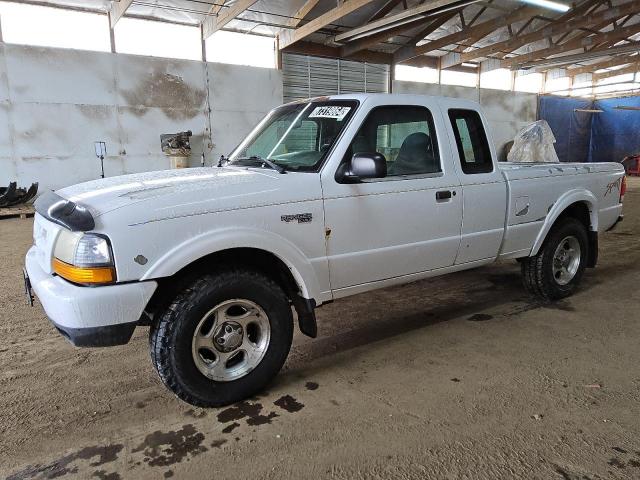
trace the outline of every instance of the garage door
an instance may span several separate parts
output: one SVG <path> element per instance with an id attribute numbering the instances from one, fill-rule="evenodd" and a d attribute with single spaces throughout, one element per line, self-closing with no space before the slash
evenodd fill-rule
<path id="1" fill-rule="evenodd" d="M 389 82 L 389 65 L 374 64 L 293 54 L 283 54 L 282 63 L 284 90 L 284 101 L 286 102 L 318 96 L 346 93 L 387 93 Z"/>

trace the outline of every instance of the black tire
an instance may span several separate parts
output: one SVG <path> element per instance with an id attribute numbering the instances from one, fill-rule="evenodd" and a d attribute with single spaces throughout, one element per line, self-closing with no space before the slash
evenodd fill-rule
<path id="1" fill-rule="evenodd" d="M 528 292 L 545 300 L 558 300 L 571 295 L 579 285 L 587 263 L 589 246 L 587 231 L 584 225 L 574 218 L 568 217 L 561 220 L 553 226 L 537 255 L 524 259 L 520 262 L 523 282 L 525 288 Z M 571 280 L 565 285 L 558 283 L 553 272 L 553 258 L 556 250 L 563 240 L 571 236 L 575 237 L 580 245 L 580 261 L 577 271 Z"/>
<path id="2" fill-rule="evenodd" d="M 285 362 L 291 346 L 293 334 L 293 317 L 289 301 L 281 288 L 269 278 L 261 274 L 245 270 L 229 270 L 220 273 L 205 275 L 196 280 L 178 295 L 164 312 L 160 313 L 150 330 L 150 352 L 153 365 L 162 381 L 177 397 L 190 404 L 200 407 L 218 407 L 239 401 L 252 396 L 264 388 L 279 371 Z M 270 339 L 266 352 L 258 365 L 243 377 L 230 381 L 214 381 L 199 371 L 192 356 L 192 341 L 195 330 L 203 316 L 214 307 L 224 301 L 237 298 L 250 300 L 261 307 L 268 317 L 270 328 Z"/>

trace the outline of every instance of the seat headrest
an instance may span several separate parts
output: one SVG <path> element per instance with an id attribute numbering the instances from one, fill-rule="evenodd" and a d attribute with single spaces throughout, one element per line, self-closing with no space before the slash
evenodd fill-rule
<path id="1" fill-rule="evenodd" d="M 415 132 L 406 137 L 401 147 L 400 152 L 406 151 L 406 153 L 418 153 L 422 155 L 430 148 L 430 139 L 429 135 L 423 132 Z"/>

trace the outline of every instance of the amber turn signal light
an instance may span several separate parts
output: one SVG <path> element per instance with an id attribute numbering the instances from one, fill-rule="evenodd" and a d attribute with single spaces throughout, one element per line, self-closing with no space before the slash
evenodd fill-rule
<path id="1" fill-rule="evenodd" d="M 107 284 L 115 282 L 115 271 L 113 267 L 77 267 L 64 262 L 54 257 L 52 264 L 53 271 L 61 277 L 71 282 L 79 284 L 88 285 Z"/>

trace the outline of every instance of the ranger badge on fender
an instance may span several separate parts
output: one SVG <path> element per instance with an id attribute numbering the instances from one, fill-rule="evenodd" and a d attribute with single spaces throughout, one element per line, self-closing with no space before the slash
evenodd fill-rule
<path id="1" fill-rule="evenodd" d="M 302 213 L 300 214 L 282 215 L 281 218 L 282 221 L 288 223 L 297 220 L 299 224 L 300 223 L 310 223 L 312 220 L 312 213 Z"/>

